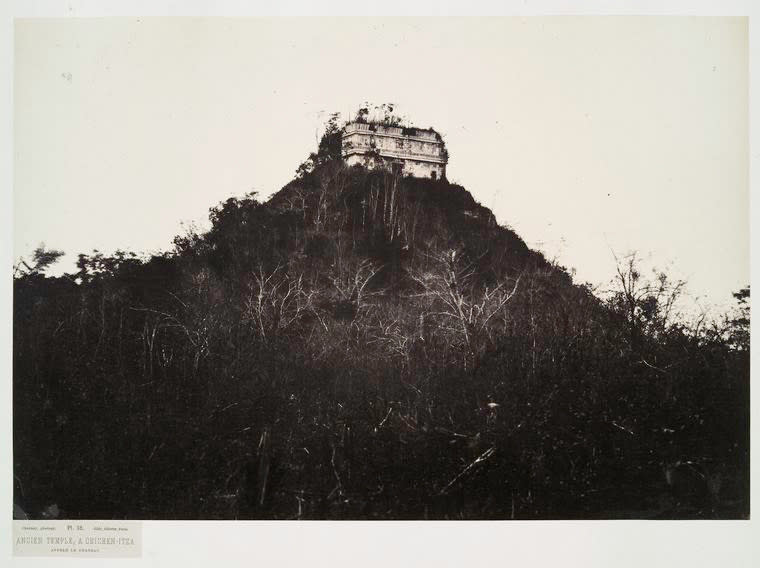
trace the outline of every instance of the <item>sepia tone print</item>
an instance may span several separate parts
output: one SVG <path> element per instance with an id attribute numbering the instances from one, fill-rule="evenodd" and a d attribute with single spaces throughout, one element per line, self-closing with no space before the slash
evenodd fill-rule
<path id="1" fill-rule="evenodd" d="M 75 265 L 55 272 L 65 253 L 42 244 L 20 257 L 14 269 L 13 343 L 14 519 L 432 519 L 746 519 L 749 515 L 749 285 L 732 290 L 733 304 L 712 315 L 685 310 L 686 281 L 668 270 L 651 270 L 640 253 L 611 250 L 614 266 L 607 287 L 580 281 L 573 270 L 529 244 L 466 188 L 467 179 L 449 179 L 458 154 L 448 151 L 457 134 L 400 114 L 393 103 L 358 105 L 357 111 L 329 114 L 310 153 L 283 187 L 265 198 L 253 192 L 212 205 L 206 227 L 188 226 L 163 253 L 79 252 Z"/>

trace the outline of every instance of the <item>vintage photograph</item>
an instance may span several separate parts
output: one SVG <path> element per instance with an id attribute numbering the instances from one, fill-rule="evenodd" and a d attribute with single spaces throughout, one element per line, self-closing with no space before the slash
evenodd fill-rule
<path id="1" fill-rule="evenodd" d="M 750 512 L 750 322 L 748 18 L 739 17 L 581 17 L 473 18 L 22 18 L 15 21 L 13 109 L 13 519 L 242 520 L 748 520 Z"/>

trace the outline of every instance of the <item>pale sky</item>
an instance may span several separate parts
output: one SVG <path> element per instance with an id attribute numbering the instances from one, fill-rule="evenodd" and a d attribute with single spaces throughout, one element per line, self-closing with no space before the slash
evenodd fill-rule
<path id="1" fill-rule="evenodd" d="M 61 268 L 71 270 L 77 253 L 122 248 L 137 252 L 168 250 L 183 221 L 205 226 L 209 206 L 255 189 L 264 199 L 282 187 L 316 144 L 320 126 L 332 111 L 353 112 L 366 101 L 396 103 L 398 111 L 419 127 L 432 126 L 444 134 L 450 154 L 448 179 L 461 184 L 533 247 L 577 272 L 576 280 L 605 283 L 615 272 L 611 248 L 620 254 L 633 249 L 688 281 L 691 293 L 710 305 L 730 302 L 730 293 L 749 283 L 748 138 L 748 39 L 746 19 L 691 17 L 535 17 L 521 18 L 385 20 L 337 19 L 96 19 L 18 20 L 15 29 L 15 109 L 14 256 L 27 255 L 40 241 L 70 253 Z"/>

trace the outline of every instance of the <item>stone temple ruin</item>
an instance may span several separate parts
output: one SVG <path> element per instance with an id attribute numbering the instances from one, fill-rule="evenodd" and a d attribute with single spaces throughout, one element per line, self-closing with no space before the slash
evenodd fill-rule
<path id="1" fill-rule="evenodd" d="M 409 127 L 394 126 L 378 123 L 353 121 L 345 125 L 342 135 L 342 157 L 348 166 L 359 164 L 371 169 L 381 167 L 389 169 L 398 174 L 424 178 L 440 179 L 445 178 L 448 156 L 443 140 L 439 133 L 432 129 L 424 129 Z"/>

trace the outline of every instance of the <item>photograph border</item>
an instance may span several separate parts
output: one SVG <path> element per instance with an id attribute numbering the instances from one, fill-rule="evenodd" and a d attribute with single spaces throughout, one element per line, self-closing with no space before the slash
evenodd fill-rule
<path id="1" fill-rule="evenodd" d="M 748 566 L 758 557 L 757 520 L 741 521 L 447 521 L 275 522 L 255 521 L 143 521 L 143 558 L 129 562 L 160 566 L 207 565 L 215 561 L 226 565 L 377 566 L 402 565 L 425 566 L 498 565 L 567 566 Z M 12 267 L 13 220 L 12 216 L 13 158 L 13 20 L 21 17 L 206 16 L 328 15 L 450 15 L 720 15 L 749 17 L 750 81 L 750 109 L 758 108 L 757 93 L 760 74 L 757 34 L 757 3 L 708 1 L 694 2 L 617 2 L 585 1 L 570 3 L 560 1 L 530 2 L 387 2 L 380 6 L 359 7 L 349 2 L 280 2 L 277 6 L 253 7 L 247 2 L 186 1 L 178 13 L 176 1 L 73 2 L 6 2 L 2 14 L 0 70 L 5 88 L 0 95 L 3 112 L 0 207 L 0 257 L 5 267 Z M 49 565 L 50 559 L 13 557 L 11 537 L 12 483 L 11 311 L 12 283 L 10 275 L 0 281 L 0 307 L 5 317 L 0 318 L 2 396 L 6 411 L 2 420 L 1 475 L 3 486 L 0 507 L 7 512 L 1 521 L 0 558 L 18 566 Z M 757 114 L 750 112 L 750 173 L 756 172 L 759 164 Z M 756 176 L 750 176 L 750 240 L 754 244 L 753 225 L 760 209 L 754 196 L 757 188 Z M 52 561 L 62 566 L 79 565 L 82 560 L 58 558 Z M 751 454 L 757 454 L 756 422 L 752 421 Z M 758 373 L 757 349 L 751 350 L 752 377 Z M 751 389 L 751 414 L 757 411 L 758 389 Z M 758 270 L 756 262 L 751 262 L 753 278 Z M 125 562 L 99 559 L 97 563 Z M 752 483 L 758 477 L 752 467 Z"/>

